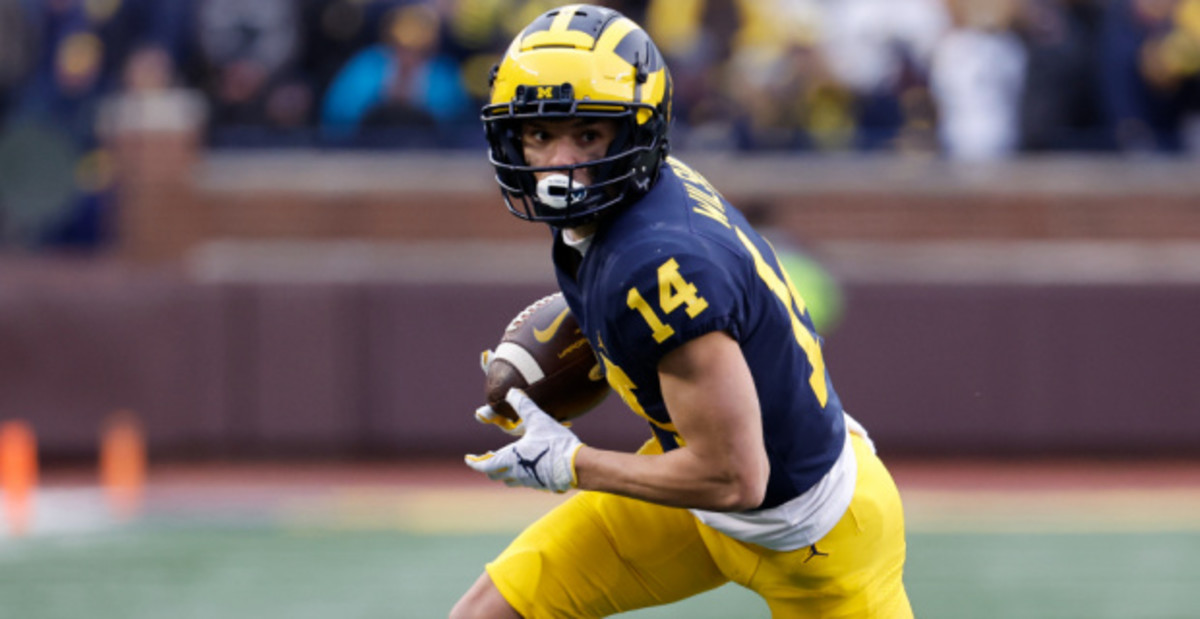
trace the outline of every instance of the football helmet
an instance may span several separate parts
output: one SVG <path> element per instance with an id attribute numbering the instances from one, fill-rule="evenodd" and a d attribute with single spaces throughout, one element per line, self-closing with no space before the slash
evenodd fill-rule
<path id="1" fill-rule="evenodd" d="M 645 30 L 615 10 L 580 3 L 551 10 L 536 18 L 516 37 L 492 73 L 489 102 L 481 111 L 489 146 L 489 158 L 509 210 L 522 219 L 566 227 L 584 224 L 604 211 L 629 204 L 652 188 L 668 150 L 668 131 L 671 118 L 671 80 L 662 55 Z M 569 166 L 532 167 L 523 155 L 521 122 L 531 119 L 581 118 L 614 118 L 619 128 L 606 154 L 601 159 Z M 577 181 L 577 171 L 590 167 L 590 185 Z M 539 185 L 534 173 L 555 172 Z"/>

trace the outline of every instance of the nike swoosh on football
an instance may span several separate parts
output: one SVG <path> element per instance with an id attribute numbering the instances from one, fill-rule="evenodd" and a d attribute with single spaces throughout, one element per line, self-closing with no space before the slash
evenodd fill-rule
<path id="1" fill-rule="evenodd" d="M 545 329 L 540 329 L 534 328 L 533 333 L 536 340 L 541 343 L 546 343 L 551 340 L 565 319 L 569 311 L 569 308 L 565 308 Z"/>

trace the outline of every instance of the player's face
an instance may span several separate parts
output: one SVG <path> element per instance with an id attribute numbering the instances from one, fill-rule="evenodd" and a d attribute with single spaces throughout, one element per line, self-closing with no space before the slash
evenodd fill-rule
<path id="1" fill-rule="evenodd" d="M 573 119 L 533 120 L 525 122 L 522 127 L 522 144 L 526 161 L 530 166 L 541 167 L 576 165 L 603 158 L 617 133 L 616 121 L 609 119 L 575 118 Z M 590 168 L 583 168 L 576 173 L 575 182 L 592 184 Z M 535 172 L 538 181 L 555 172 Z"/>

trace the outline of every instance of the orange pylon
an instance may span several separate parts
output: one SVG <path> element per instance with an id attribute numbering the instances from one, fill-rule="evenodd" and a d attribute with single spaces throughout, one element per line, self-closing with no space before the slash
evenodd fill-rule
<path id="1" fill-rule="evenodd" d="M 126 410 L 121 410 L 112 414 L 106 421 L 102 431 L 100 449 L 100 480 L 111 509 L 118 518 L 131 519 L 140 513 L 143 499 L 146 476 L 147 460 L 144 434 L 135 414 Z"/>
<path id="2" fill-rule="evenodd" d="M 11 420 L 0 424 L 0 485 L 4 493 L 4 511 L 12 536 L 22 536 L 27 533 L 32 520 L 33 504 L 33 495 L 38 479 L 38 467 L 36 437 L 30 425 L 23 420 Z"/>

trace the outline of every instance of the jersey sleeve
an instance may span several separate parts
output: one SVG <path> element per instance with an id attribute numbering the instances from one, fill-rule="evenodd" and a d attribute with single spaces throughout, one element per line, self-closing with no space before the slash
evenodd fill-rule
<path id="1" fill-rule="evenodd" d="M 611 267 L 605 315 L 610 325 L 609 333 L 620 338 L 619 349 L 636 352 L 638 363 L 654 368 L 664 355 L 686 342 L 714 331 L 727 331 L 736 338 L 740 337 L 745 309 L 742 304 L 745 297 L 739 290 L 738 264 L 729 251 L 722 247 L 696 238 L 694 243 L 657 244 L 626 248 Z"/>

